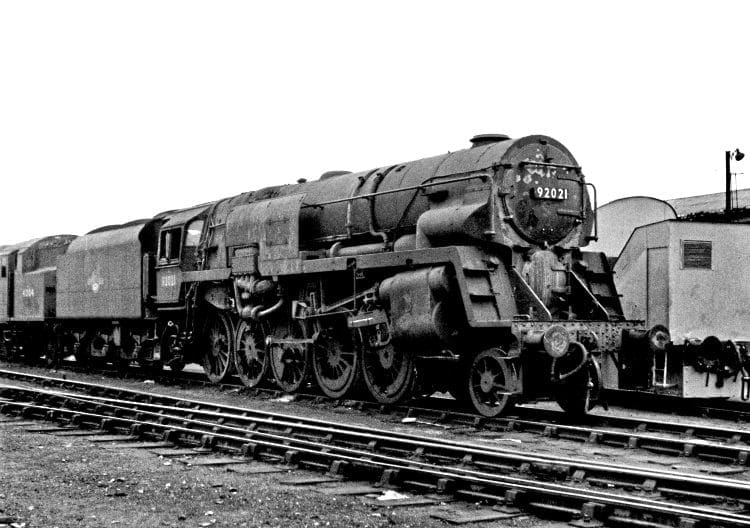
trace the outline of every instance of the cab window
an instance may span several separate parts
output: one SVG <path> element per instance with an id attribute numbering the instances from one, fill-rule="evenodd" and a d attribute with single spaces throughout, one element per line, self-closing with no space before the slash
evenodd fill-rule
<path id="1" fill-rule="evenodd" d="M 160 235 L 159 248 L 159 265 L 179 263 L 181 243 L 181 228 L 176 228 L 162 231 Z"/>
<path id="2" fill-rule="evenodd" d="M 190 270 L 197 269 L 198 256 L 197 252 L 204 224 L 204 220 L 195 220 L 187 226 L 185 235 L 184 248 L 182 254 L 182 270 Z"/>
<path id="3" fill-rule="evenodd" d="M 187 228 L 187 232 L 185 238 L 185 247 L 198 247 L 203 228 L 204 220 L 196 220 L 189 224 Z"/>

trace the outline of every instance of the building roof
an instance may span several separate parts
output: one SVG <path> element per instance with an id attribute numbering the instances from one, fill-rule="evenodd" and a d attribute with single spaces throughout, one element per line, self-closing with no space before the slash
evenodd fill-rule
<path id="1" fill-rule="evenodd" d="M 634 229 L 643 225 L 678 218 L 675 210 L 669 203 L 655 198 L 643 196 L 633 196 L 618 199 L 598 207 L 597 212 L 599 239 L 587 246 L 587 251 L 604 252 L 609 258 L 616 258 L 620 253 Z"/>
<path id="2" fill-rule="evenodd" d="M 675 210 L 679 218 L 694 218 L 699 216 L 720 214 L 724 213 L 726 198 L 725 192 L 716 193 L 696 196 L 672 199 L 667 201 Z M 732 198 L 733 216 L 741 216 L 750 217 L 750 189 L 741 189 L 732 192 Z"/>

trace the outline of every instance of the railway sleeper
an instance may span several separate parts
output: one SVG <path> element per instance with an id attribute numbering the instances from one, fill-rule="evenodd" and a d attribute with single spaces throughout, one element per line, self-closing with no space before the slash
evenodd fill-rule
<path id="1" fill-rule="evenodd" d="M 578 508 L 564 505 L 560 505 L 548 502 L 530 501 L 526 503 L 526 508 L 527 508 L 533 511 L 543 511 L 545 517 L 556 519 L 573 520 L 581 517 L 581 510 Z"/>
<path id="2" fill-rule="evenodd" d="M 742 435 L 738 434 L 735 434 L 731 436 L 731 437 L 727 439 L 726 443 L 731 445 L 740 443 L 744 440 L 743 439 Z"/>
<path id="3" fill-rule="evenodd" d="M 420 492 L 438 492 L 438 487 L 437 483 L 432 483 L 423 481 L 413 480 L 405 480 L 401 482 L 400 487 L 405 488 L 412 490 L 417 490 Z"/>
<path id="4" fill-rule="evenodd" d="M 402 481 L 401 470 L 392 468 L 387 468 L 382 472 L 379 484 L 384 487 L 395 487 L 399 486 Z"/>
<path id="5" fill-rule="evenodd" d="M 685 456 L 692 456 L 691 454 L 686 454 L 686 449 L 687 445 L 683 446 L 683 449 L 672 448 L 657 444 L 648 444 L 643 443 L 639 447 L 644 450 L 657 454 L 661 454 L 674 457 Z M 689 453 L 692 453 L 692 451 L 688 450 Z"/>
<path id="6" fill-rule="evenodd" d="M 628 442 L 624 442 L 620 440 L 603 438 L 604 439 L 600 439 L 599 444 L 605 446 L 617 448 L 622 449 L 633 449 Z"/>
<path id="7" fill-rule="evenodd" d="M 308 460 L 299 459 L 296 467 L 302 468 L 315 470 L 315 471 L 324 473 L 328 473 L 330 466 L 328 463 L 310 459 Z"/>
<path id="8" fill-rule="evenodd" d="M 605 516 L 607 510 L 604 505 L 592 502 L 587 502 L 581 505 L 574 501 L 560 497 L 556 498 L 547 497 L 536 499 L 532 499 L 527 492 L 515 489 L 508 489 L 503 496 L 478 490 L 460 490 L 456 492 L 456 496 L 462 496 L 488 504 L 494 504 L 494 509 L 501 512 L 513 514 L 522 511 L 520 509 L 542 511 L 545 517 L 573 521 L 572 525 L 582 528 L 597 528 L 603 524 L 599 519 Z"/>
<path id="9" fill-rule="evenodd" d="M 439 494 L 452 495 L 457 487 L 457 484 L 455 480 L 451 478 L 439 478 L 437 482 L 436 492 Z"/>
<path id="10" fill-rule="evenodd" d="M 258 445 L 253 442 L 247 442 L 241 446 L 240 455 L 250 460 L 257 458 L 258 454 Z"/>
<path id="11" fill-rule="evenodd" d="M 261 448 L 261 450 L 257 458 L 259 460 L 264 462 L 273 463 L 284 463 L 284 455 L 269 451 L 269 450 Z"/>
<path id="12" fill-rule="evenodd" d="M 341 462 L 337 467 L 337 471 L 341 471 L 341 476 L 351 480 L 363 480 L 375 482 L 375 486 L 379 486 L 378 482 L 382 477 L 383 468 L 374 464 L 368 463 L 366 461 L 344 460 L 335 459 L 332 463 L 331 466 L 336 462 Z"/>
<path id="13" fill-rule="evenodd" d="M 571 522 L 570 524 L 578 528 L 597 528 L 603 526 L 604 523 L 600 520 L 604 515 L 606 509 L 605 505 L 594 502 L 587 502 L 582 505 L 579 518 Z"/>
<path id="14" fill-rule="evenodd" d="M 212 448 L 216 447 L 216 437 L 208 434 L 201 435 L 200 444 L 202 448 L 212 449 Z"/>
<path id="15" fill-rule="evenodd" d="M 747 459 L 747 453 L 738 453 L 737 457 L 723 455 L 716 453 L 702 452 L 695 455 L 699 459 L 707 461 L 730 465 L 735 463 L 737 464 L 746 465 Z M 740 461 L 744 459 L 744 462 Z"/>
<path id="16" fill-rule="evenodd" d="M 351 466 L 348 461 L 342 460 L 335 460 L 331 462 L 328 470 L 327 475 L 331 476 L 346 477 L 351 471 Z"/>
<path id="17" fill-rule="evenodd" d="M 674 497 L 707 503 L 722 504 L 732 504 L 733 501 L 724 496 L 694 491 L 682 490 L 671 488 L 659 488 L 659 493 L 664 497 Z M 734 504 L 738 504 L 735 501 Z"/>
<path id="18" fill-rule="evenodd" d="M 424 459 L 426 461 L 445 466 L 450 466 L 455 464 L 455 457 L 444 455 L 436 454 L 432 454 Z"/>
<path id="19" fill-rule="evenodd" d="M 631 526 L 637 528 L 675 528 L 674 523 L 669 520 L 651 516 L 636 516 L 627 511 L 620 509 L 616 509 L 614 513 L 606 517 L 605 524 L 616 526 Z M 697 520 L 687 517 L 681 517 L 678 522 L 677 528 L 695 528 L 700 525 Z"/>
<path id="20" fill-rule="evenodd" d="M 353 460 L 349 461 L 348 473 L 348 477 L 355 478 L 359 477 L 363 480 L 373 480 L 382 482 L 385 473 L 382 467 L 365 459 L 360 459 L 358 460 Z M 388 477 L 392 479 L 396 477 Z M 383 484 L 375 484 L 379 486 Z"/>
<path id="21" fill-rule="evenodd" d="M 570 466 L 558 464 L 538 463 L 531 463 L 526 471 L 523 472 L 535 475 L 539 477 L 544 477 L 549 480 L 560 481 L 567 480 L 571 473 L 571 470 Z"/>
<path id="22" fill-rule="evenodd" d="M 549 425 L 544 428 L 543 436 L 551 438 L 557 438 L 558 436 L 558 427 Z"/>
<path id="23" fill-rule="evenodd" d="M 506 423 L 504 428 L 497 428 L 508 432 L 519 431 L 519 432 L 524 430 L 523 424 L 514 419 L 509 419 Z"/>
<path id="24" fill-rule="evenodd" d="M 561 440 L 565 440 L 575 442 L 587 442 L 589 437 L 588 433 L 585 431 L 571 431 L 567 432 L 558 434 L 557 438 Z"/>
<path id="25" fill-rule="evenodd" d="M 505 474 L 519 472 L 523 473 L 529 471 L 528 467 L 530 465 L 525 463 L 518 466 L 510 466 L 512 465 L 494 463 L 482 461 L 475 461 L 471 464 L 465 464 L 463 462 L 457 467 L 461 468 L 472 467 L 491 470 L 497 473 Z"/>
<path id="26" fill-rule="evenodd" d="M 498 495 L 495 493 L 488 492 L 477 489 L 455 489 L 454 494 L 457 498 L 490 505 L 507 505 L 507 493 L 511 490 L 506 490 L 505 495 Z M 520 511 L 520 508 L 514 508 L 514 513 Z"/>
<path id="27" fill-rule="evenodd" d="M 616 488 L 628 491 L 636 491 L 641 490 L 646 491 L 650 491 L 644 484 L 628 481 L 594 477 L 590 477 L 585 480 L 588 485 L 592 487 L 605 488 Z"/>

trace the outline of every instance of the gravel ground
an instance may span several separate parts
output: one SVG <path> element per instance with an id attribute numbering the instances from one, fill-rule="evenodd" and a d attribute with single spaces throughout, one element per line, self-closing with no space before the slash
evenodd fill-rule
<path id="1" fill-rule="evenodd" d="M 330 497 L 308 488 L 292 488 L 278 484 L 279 475 L 249 476 L 229 473 L 224 469 L 188 468 L 178 462 L 167 465 L 152 454 L 137 449 L 117 450 L 94 448 L 87 440 L 29 433 L 5 426 L 0 430 L 0 516 L 13 515 L 29 526 L 290 526 L 449 526 L 430 517 L 427 509 L 374 509 L 357 498 Z M 363 413 L 347 407 L 264 398 L 254 398 L 210 386 L 187 389 L 68 372 L 57 372 L 67 378 L 139 390 L 338 422 L 342 422 L 499 447 L 599 461 L 697 474 L 721 467 L 686 458 L 679 460 L 638 450 L 623 450 L 594 445 L 549 440 L 541 436 L 516 432 L 500 435 L 456 434 L 441 427 L 419 424 L 404 424 L 392 418 Z M 539 519 L 521 518 L 497 523 L 493 526 L 539 526 Z M 652 417 L 656 414 L 613 409 L 597 413 Z M 0 363 L 0 367 L 49 375 L 44 369 L 26 368 Z M 709 419 L 672 417 L 673 421 L 717 424 Z M 745 473 L 730 476 L 736 479 L 750 479 Z"/>
<path id="2" fill-rule="evenodd" d="M 380 508 L 366 505 L 361 498 L 324 495 L 311 487 L 294 487 L 280 484 L 279 480 L 303 474 L 297 471 L 251 476 L 216 467 L 187 466 L 175 460 L 162 458 L 142 449 L 108 449 L 82 438 L 28 432 L 22 427 L 0 425 L 0 447 L 2 451 L 0 470 L 0 527 L 4 516 L 12 527 L 156 527 L 201 526 L 282 527 L 428 527 L 449 525 L 428 515 L 435 508 Z M 473 524 L 478 528 L 500 527 L 563 526 L 524 516 L 500 522 Z"/>

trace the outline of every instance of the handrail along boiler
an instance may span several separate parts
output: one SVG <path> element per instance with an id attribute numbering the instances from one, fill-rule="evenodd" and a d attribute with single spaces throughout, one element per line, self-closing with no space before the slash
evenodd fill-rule
<path id="1" fill-rule="evenodd" d="M 605 256 L 580 250 L 595 236 L 595 217 L 582 169 L 567 148 L 550 137 L 537 135 L 514 139 L 499 134 L 473 137 L 470 149 L 358 173 L 331 172 L 314 181 L 266 188 L 184 210 L 164 212 L 150 219 L 102 228 L 72 241 L 57 263 L 57 313 L 46 322 L 49 357 L 75 353 L 80 360 L 113 361 L 182 368 L 186 362 L 201 360 L 210 379 L 218 382 L 234 372 L 251 388 L 272 379 L 284 391 L 295 392 L 311 380 L 328 396 L 338 398 L 363 391 L 382 404 L 393 404 L 412 394 L 446 390 L 487 416 L 500 414 L 516 401 L 553 397 L 570 413 L 584 413 L 595 404 L 603 384 L 618 386 L 625 357 L 647 356 L 670 339 L 665 328 L 645 329 L 640 321 L 625 321 Z M 7 350 L 19 346 L 6 341 Z"/>

